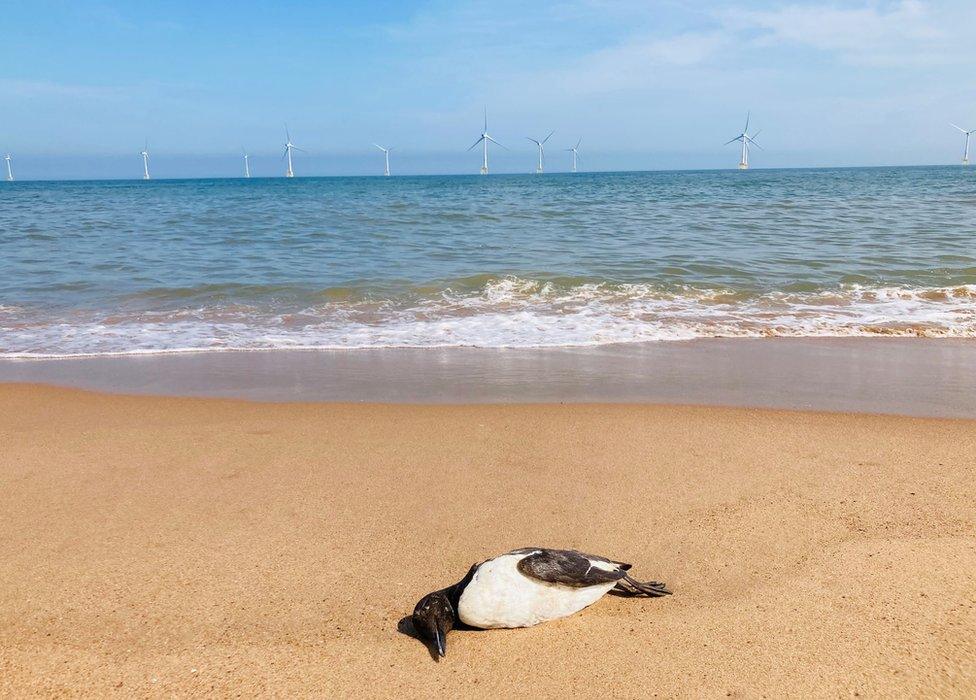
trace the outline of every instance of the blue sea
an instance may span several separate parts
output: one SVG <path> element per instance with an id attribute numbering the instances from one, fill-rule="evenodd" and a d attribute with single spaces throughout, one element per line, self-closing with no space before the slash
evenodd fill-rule
<path id="1" fill-rule="evenodd" d="M 289 348 L 476 347 L 556 347 L 681 340 L 704 337 L 831 336 L 976 337 L 976 168 L 951 167 L 460 176 L 0 183 L 0 356 L 25 357 Z"/>

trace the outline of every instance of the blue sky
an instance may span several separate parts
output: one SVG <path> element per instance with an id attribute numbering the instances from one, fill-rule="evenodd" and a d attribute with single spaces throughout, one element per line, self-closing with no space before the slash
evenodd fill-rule
<path id="1" fill-rule="evenodd" d="M 298 175 L 380 173 L 383 156 L 370 145 L 374 141 L 394 146 L 393 172 L 477 172 L 479 155 L 464 152 L 480 133 L 482 105 L 488 104 L 490 133 L 510 149 L 493 151 L 493 171 L 528 172 L 534 165 L 534 146 L 524 138 L 557 131 L 549 145 L 548 169 L 565 170 L 570 164 L 564 149 L 582 137 L 584 166 L 596 170 L 731 167 L 738 161 L 735 147 L 721 145 L 738 133 L 749 109 L 765 150 L 753 153 L 755 167 L 948 163 L 960 158 L 963 137 L 946 125 L 949 120 L 976 129 L 976 1 L 872 0 L 861 2 L 650 2 L 597 0 L 454 2 L 116 2 L 0 0 L 0 150 L 12 152 L 19 177 L 138 177 L 142 142 L 148 135 L 156 177 L 238 175 L 242 144 L 251 152 L 254 175 L 278 175 L 286 120 L 295 142 L 310 152 L 295 156 Z"/>

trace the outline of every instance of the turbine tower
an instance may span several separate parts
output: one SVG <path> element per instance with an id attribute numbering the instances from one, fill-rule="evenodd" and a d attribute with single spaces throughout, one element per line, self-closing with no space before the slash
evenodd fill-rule
<path id="1" fill-rule="evenodd" d="M 12 182 L 14 179 L 11 168 L 11 162 L 12 158 L 9 153 L 4 156 L 6 164 L 7 173 L 6 180 Z"/>
<path id="2" fill-rule="evenodd" d="M 485 106 L 484 128 L 482 133 L 478 140 L 468 148 L 468 152 L 480 144 L 483 144 L 483 164 L 480 171 L 481 175 L 487 175 L 489 171 L 488 162 L 488 143 L 489 141 L 503 148 L 508 149 L 490 136 L 487 131 L 487 109 Z"/>
<path id="3" fill-rule="evenodd" d="M 760 132 L 750 136 L 748 133 L 750 114 L 747 112 L 747 118 L 743 132 L 724 144 L 727 145 L 737 141 L 741 141 L 741 156 L 738 167 L 741 171 L 749 168 L 748 158 L 750 145 L 754 145 L 762 150 L 762 148 L 754 139 Z"/>
<path id="4" fill-rule="evenodd" d="M 962 128 L 954 124 L 950 123 L 950 125 L 964 134 L 966 138 L 965 147 L 962 163 L 964 165 L 969 165 L 969 154 L 970 138 L 972 134 L 976 133 L 976 129 L 968 130 Z"/>
<path id="5" fill-rule="evenodd" d="M 373 145 L 384 153 L 385 157 L 385 163 L 384 176 L 390 177 L 389 154 L 392 148 L 385 148 L 375 143 Z"/>
<path id="6" fill-rule="evenodd" d="M 577 163 L 579 156 L 579 149 L 581 142 L 581 136 L 580 138 L 575 146 L 565 150 L 573 152 L 573 161 L 572 172 L 577 172 Z"/>
<path id="7" fill-rule="evenodd" d="M 302 149 L 297 147 L 291 142 L 287 124 L 285 125 L 286 135 L 286 139 L 285 150 L 283 158 L 287 158 L 287 168 L 285 176 L 289 178 L 294 177 L 292 161 L 292 150 L 298 150 L 296 151 L 307 152 Z"/>
<path id="8" fill-rule="evenodd" d="M 144 149 L 141 153 L 144 163 L 144 173 L 143 180 L 149 180 L 150 178 L 148 162 L 149 164 L 148 139 L 146 139 Z"/>
<path id="9" fill-rule="evenodd" d="M 251 177 L 249 167 L 249 156 L 246 151 L 242 145 L 242 149 L 244 164 L 244 177 L 248 179 Z"/>
<path id="10" fill-rule="evenodd" d="M 552 130 L 544 139 L 540 141 L 527 137 L 526 138 L 537 145 L 538 149 L 538 162 L 536 170 L 536 174 L 542 174 L 544 171 L 544 145 L 554 133 Z"/>

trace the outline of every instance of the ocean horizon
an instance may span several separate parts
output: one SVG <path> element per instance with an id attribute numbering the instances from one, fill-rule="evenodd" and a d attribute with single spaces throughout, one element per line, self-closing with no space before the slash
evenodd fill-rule
<path id="1" fill-rule="evenodd" d="M 976 254 L 973 250 L 976 179 L 960 165 L 843 168 L 551 173 L 543 175 L 448 175 L 126 180 L 18 181 L 0 193 L 0 357 L 17 358 L 243 350 L 459 347 L 505 348 L 578 347 L 705 338 L 908 336 L 976 338 Z"/>
<path id="2" fill-rule="evenodd" d="M 720 167 L 675 167 L 611 169 L 587 168 L 575 172 L 567 169 L 547 168 L 544 173 L 536 173 L 530 167 L 523 170 L 504 170 L 493 168 L 487 176 L 474 171 L 392 172 L 388 177 L 379 169 L 375 172 L 312 174 L 297 173 L 288 179 L 283 172 L 274 174 L 253 174 L 249 177 L 242 175 L 219 174 L 174 176 L 153 174 L 148 181 L 137 172 L 130 176 L 119 176 L 17 177 L 11 181 L 0 179 L 0 185 L 36 184 L 136 182 L 146 184 L 161 182 L 185 182 L 237 180 L 259 180 L 376 179 L 456 177 L 460 178 L 503 177 L 527 177 L 605 175 L 637 175 L 644 174 L 744 172 L 734 164 Z M 968 165 L 953 162 L 924 164 L 821 165 L 777 166 L 750 165 L 746 172 L 875 170 L 948 168 L 966 170 Z"/>

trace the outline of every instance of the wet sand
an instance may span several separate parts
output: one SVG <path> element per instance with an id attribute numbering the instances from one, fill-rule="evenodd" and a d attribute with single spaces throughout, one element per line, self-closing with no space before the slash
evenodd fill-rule
<path id="1" fill-rule="evenodd" d="M 668 403 L 883 413 L 926 416 L 976 418 L 976 340 L 914 338 L 773 338 L 765 339 L 702 339 L 691 341 L 542 349 L 406 348 L 345 351 L 272 351 L 137 355 L 48 360 L 0 360 L 0 381 L 42 383 L 118 393 L 243 398 L 266 401 L 445 403 Z"/>
<path id="2" fill-rule="evenodd" d="M 972 696 L 976 691 L 976 421 L 885 416 L 649 405 L 418 405 L 281 404 L 209 399 L 118 396 L 10 383 L 0 390 L 0 695 L 149 696 L 203 694 L 436 697 L 535 695 L 547 697 Z M 572 618 L 525 630 L 451 633 L 447 658 L 437 664 L 402 620 L 422 593 L 456 580 L 477 559 L 523 545 L 573 547 L 632 561 L 637 575 L 668 581 L 675 595 L 654 601 L 608 597 Z"/>

